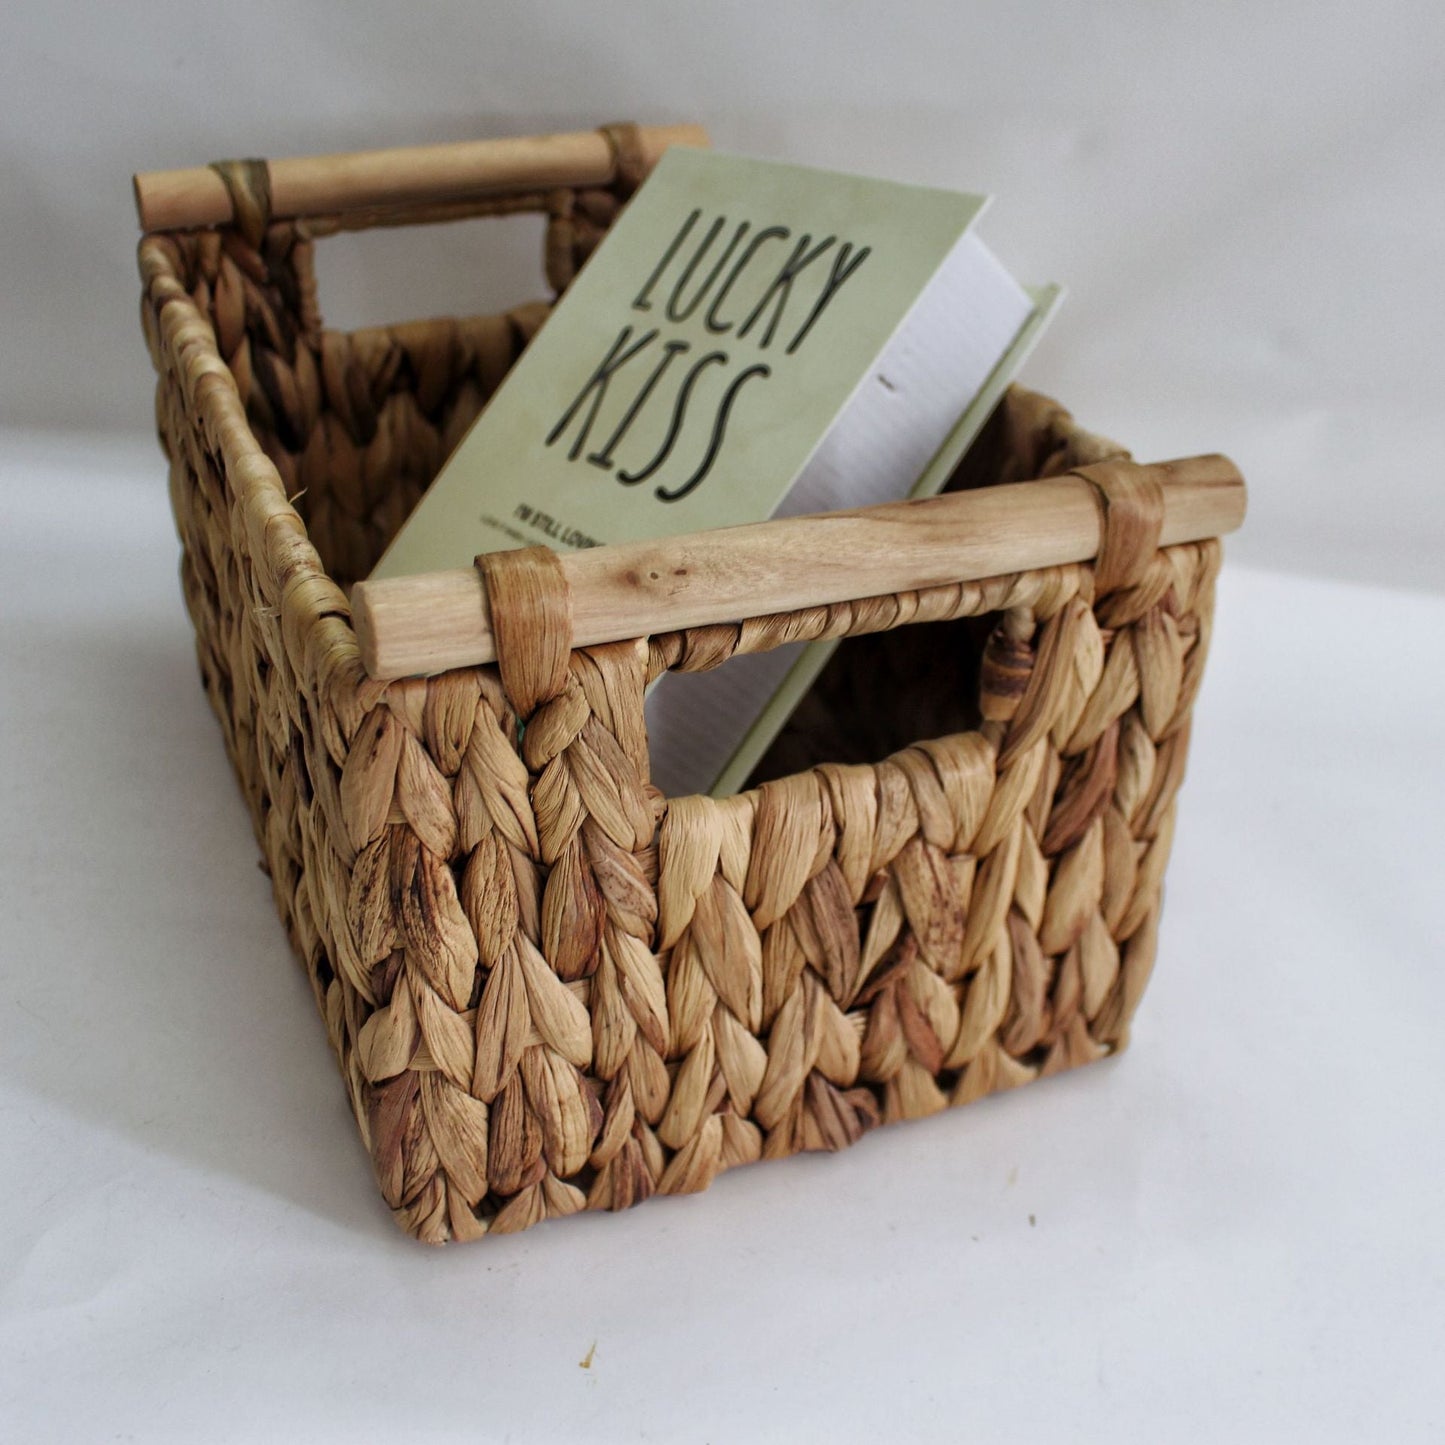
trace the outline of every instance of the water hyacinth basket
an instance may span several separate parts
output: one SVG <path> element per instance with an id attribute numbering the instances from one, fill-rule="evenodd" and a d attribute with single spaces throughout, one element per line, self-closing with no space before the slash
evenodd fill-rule
<path id="1" fill-rule="evenodd" d="M 384 1199 L 407 1233 L 437 1243 L 699 1190 L 732 1165 L 851 1144 L 878 1124 L 919 1117 L 1103 1057 L 1122 1047 L 1154 961 L 1163 878 L 1210 631 L 1221 534 L 1242 519 L 1243 483 L 1222 457 L 1141 466 L 1044 397 L 1011 388 L 941 498 L 858 513 L 825 535 L 809 518 L 707 536 L 688 556 L 773 572 L 749 591 L 758 607 L 673 619 L 634 566 L 612 580 L 639 590 L 637 635 L 581 638 L 582 583 L 548 552 L 499 553 L 473 576 L 492 660 L 425 666 L 411 677 L 362 654 L 350 595 L 548 312 L 543 300 L 500 314 L 330 332 L 315 299 L 314 245 L 340 230 L 530 211 L 546 216 L 546 279 L 560 293 L 666 144 L 697 133 L 613 125 L 596 133 L 273 163 L 245 162 L 140 177 L 142 312 L 201 676 L 248 804 L 282 921 L 314 993 Z M 660 672 L 713 669 L 735 655 L 817 637 L 844 640 L 743 793 L 728 798 L 666 797 L 650 785 L 643 691 Z"/>

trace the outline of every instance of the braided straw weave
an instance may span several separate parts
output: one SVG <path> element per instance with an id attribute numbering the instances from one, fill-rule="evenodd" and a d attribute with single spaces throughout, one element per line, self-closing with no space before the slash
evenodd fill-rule
<path id="1" fill-rule="evenodd" d="M 253 165 L 223 169 L 239 220 L 218 229 L 150 235 L 140 243 L 143 310 L 201 673 L 243 788 L 289 938 L 309 977 L 384 1196 L 402 1228 L 428 1243 L 520 1229 L 549 1217 L 704 1189 L 722 1168 L 852 1142 L 880 1122 L 919 1117 L 1119 1050 L 1153 963 L 1163 873 L 1210 626 L 1218 540 L 1157 549 L 1157 504 L 1115 447 L 1079 429 L 1055 403 L 1012 389 L 953 484 L 967 487 L 1092 467 L 1112 518 L 1098 565 L 1073 565 L 568 651 L 558 570 L 535 551 L 487 560 L 501 664 L 382 684 L 363 673 L 344 587 L 363 576 L 547 311 L 538 303 L 496 317 L 414 323 L 341 334 L 323 329 L 313 293 L 312 240 L 342 227 L 535 208 L 548 214 L 547 275 L 563 288 L 639 177 L 624 163 L 610 185 L 454 203 L 428 211 L 271 220 Z M 698 670 L 790 640 L 849 637 L 748 791 L 730 799 L 664 798 L 649 784 L 643 689 L 663 669 Z"/>

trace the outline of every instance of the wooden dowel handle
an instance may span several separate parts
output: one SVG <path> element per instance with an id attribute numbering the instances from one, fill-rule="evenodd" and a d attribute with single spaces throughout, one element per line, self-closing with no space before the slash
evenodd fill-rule
<path id="1" fill-rule="evenodd" d="M 284 218 L 326 215 L 358 209 L 425 206 L 510 191 L 606 184 L 615 178 L 616 152 L 601 130 L 275 160 L 268 164 L 273 217 Z M 218 172 L 206 167 L 136 174 L 133 181 L 140 226 L 144 232 L 185 229 L 228 223 L 232 218 L 231 198 Z M 669 145 L 707 146 L 709 137 L 701 126 L 683 125 L 638 128 L 643 165 L 648 169 Z"/>
<path id="2" fill-rule="evenodd" d="M 792 518 L 655 540 L 621 543 L 564 554 L 560 560 L 573 596 L 573 646 L 584 646 L 1089 560 L 1101 546 L 1101 513 L 1093 486 L 1079 476 L 1065 476 L 813 516 Z M 357 583 L 352 592 L 353 621 L 366 671 L 379 680 L 429 674 L 494 661 L 495 649 L 481 576 L 474 567 Z M 1165 496 L 1161 547 L 1233 532 L 1243 521 L 1246 497 L 1243 479 L 1228 458 L 1212 455 L 1152 465 Z"/>

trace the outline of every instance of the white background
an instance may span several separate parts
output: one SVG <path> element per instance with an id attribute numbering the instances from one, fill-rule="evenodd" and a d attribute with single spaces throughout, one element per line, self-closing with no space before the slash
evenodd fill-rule
<path id="1" fill-rule="evenodd" d="M 1044 4 L 86 5 L 25 0 L 6 11 L 0 68 L 0 1068 L 0 1439 L 557 1439 L 1439 1439 L 1445 1431 L 1438 1348 L 1445 1333 L 1445 974 L 1441 967 L 1445 538 L 1440 457 L 1445 25 L 1437 5 Z M 984 236 L 1022 280 L 1063 280 L 1072 293 L 1025 377 L 1146 458 L 1223 449 L 1250 478 L 1251 519 L 1229 548 L 1214 655 L 1199 708 L 1156 974 L 1123 1059 L 973 1109 L 872 1136 L 847 1154 L 739 1171 L 701 1197 L 432 1254 L 397 1236 L 378 1199 L 303 979 L 290 960 L 189 651 L 139 329 L 129 172 L 215 159 L 576 128 L 617 119 L 704 121 L 718 146 L 998 194 Z M 505 306 L 541 284 L 526 229 L 465 226 L 331 241 L 320 257 L 323 309 L 340 324 Z"/>

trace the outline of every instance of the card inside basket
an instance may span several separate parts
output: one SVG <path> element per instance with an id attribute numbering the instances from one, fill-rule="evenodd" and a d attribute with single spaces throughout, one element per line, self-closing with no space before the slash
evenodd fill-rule
<path id="1" fill-rule="evenodd" d="M 539 299 L 500 314 L 324 331 L 318 360 L 328 384 L 364 400 L 352 418 L 330 419 L 325 457 L 301 458 L 302 486 L 294 499 L 326 568 L 343 589 L 366 576 L 547 315 L 550 304 Z M 873 763 L 912 743 L 972 729 L 978 725 L 978 674 L 991 617 L 900 625 L 888 632 L 843 639 L 750 774 L 726 780 L 728 791 L 825 763 Z M 1038 475 L 1024 431 L 1009 424 L 1007 398 L 984 428 L 943 490 L 974 488 Z M 699 678 L 683 672 L 668 685 L 684 689 Z M 721 664 L 723 669 L 747 665 L 747 658 Z"/>

